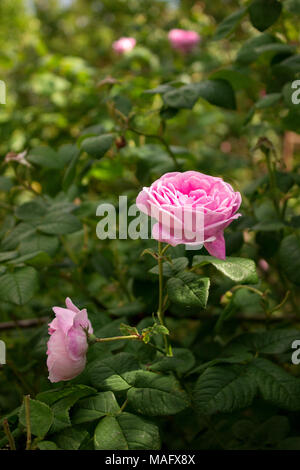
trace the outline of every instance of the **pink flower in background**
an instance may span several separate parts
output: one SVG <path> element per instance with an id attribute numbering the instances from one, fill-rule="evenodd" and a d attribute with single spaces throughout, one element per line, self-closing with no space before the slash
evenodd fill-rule
<path id="1" fill-rule="evenodd" d="M 259 96 L 262 98 L 266 96 L 266 94 L 267 94 L 265 89 L 261 89 L 259 93 Z"/>
<path id="2" fill-rule="evenodd" d="M 157 180 L 149 187 L 144 187 L 137 197 L 136 203 L 139 210 L 156 219 L 157 223 L 153 226 L 152 235 L 155 239 L 175 246 L 179 244 L 196 247 L 203 244 L 211 255 L 221 259 L 225 259 L 225 242 L 223 234 L 224 229 L 235 219 L 242 215 L 237 213 L 241 203 L 241 196 L 239 192 L 235 192 L 231 186 L 220 178 L 207 175 L 194 171 L 187 171 L 182 173 L 178 172 L 167 173 Z"/>
<path id="3" fill-rule="evenodd" d="M 80 374 L 86 366 L 86 354 L 88 347 L 86 334 L 83 328 L 88 330 L 91 335 L 94 331 L 88 318 L 86 309 L 80 310 L 73 304 L 70 298 L 66 298 L 66 308 L 52 307 L 56 316 L 53 321 L 49 324 L 49 333 L 50 337 L 48 341 L 47 357 L 47 365 L 49 372 L 49 381 L 56 382 L 70 380 Z"/>
<path id="4" fill-rule="evenodd" d="M 172 47 L 175 49 L 180 51 L 184 53 L 188 53 L 192 51 L 196 47 L 199 42 L 201 38 L 197 32 L 179 29 L 173 29 L 168 33 L 168 37 Z"/>
<path id="5" fill-rule="evenodd" d="M 9 163 L 11 161 L 16 161 L 16 162 L 29 167 L 31 166 L 29 162 L 26 160 L 27 150 L 20 153 L 10 152 L 5 156 L 5 160 L 4 161 L 5 163 Z"/>
<path id="6" fill-rule="evenodd" d="M 134 48 L 136 44 L 136 40 L 134 38 L 130 37 L 123 37 L 118 40 L 114 42 L 112 46 L 115 52 L 116 52 L 119 54 L 123 54 L 130 51 Z"/>
<path id="7" fill-rule="evenodd" d="M 268 271 L 270 266 L 269 266 L 268 262 L 264 259 L 260 259 L 258 262 L 259 267 L 264 271 L 266 272 Z"/>

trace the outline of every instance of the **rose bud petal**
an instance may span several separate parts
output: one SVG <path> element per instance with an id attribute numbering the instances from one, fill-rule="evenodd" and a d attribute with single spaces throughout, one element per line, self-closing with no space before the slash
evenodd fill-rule
<path id="1" fill-rule="evenodd" d="M 56 382 L 70 380 L 77 376 L 84 370 L 86 363 L 86 353 L 88 348 L 87 337 L 85 330 L 90 334 L 94 332 L 87 315 L 86 309 L 80 310 L 73 304 L 70 298 L 66 298 L 66 308 L 52 307 L 56 316 L 53 321 L 49 324 L 49 333 L 50 337 L 48 341 L 47 356 L 47 365 L 49 372 L 49 381 Z"/>

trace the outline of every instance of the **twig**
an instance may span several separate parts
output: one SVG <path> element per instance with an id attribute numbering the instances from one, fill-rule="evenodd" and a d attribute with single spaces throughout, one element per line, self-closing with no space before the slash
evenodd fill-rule
<path id="1" fill-rule="evenodd" d="M 16 450 L 15 441 L 13 436 L 10 430 L 9 424 L 7 419 L 5 418 L 3 421 L 3 425 L 4 431 L 7 437 L 9 445 L 10 450 Z"/>
<path id="2" fill-rule="evenodd" d="M 31 446 L 31 432 L 30 413 L 30 395 L 26 395 L 25 397 L 24 395 L 24 404 L 25 408 L 26 426 L 27 436 L 26 445 L 26 450 L 30 450 Z"/>
<path id="3" fill-rule="evenodd" d="M 131 131 L 136 134 L 139 135 L 143 136 L 147 138 L 150 138 L 158 140 L 163 144 L 167 152 L 172 159 L 176 167 L 179 168 L 179 164 L 177 160 L 177 158 L 175 154 L 170 147 L 166 140 L 162 136 L 155 134 L 146 134 L 141 131 L 138 130 L 131 127 L 128 127 L 128 130 Z"/>
<path id="4" fill-rule="evenodd" d="M 7 330 L 16 328 L 20 327 L 21 328 L 29 328 L 34 326 L 38 326 L 45 323 L 49 320 L 49 316 L 45 317 L 44 317 L 22 320 L 11 321 L 5 322 L 0 323 L 0 330 Z"/>

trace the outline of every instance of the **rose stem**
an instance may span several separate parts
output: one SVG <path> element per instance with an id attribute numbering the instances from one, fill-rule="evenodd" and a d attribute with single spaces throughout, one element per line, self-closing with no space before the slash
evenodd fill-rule
<path id="1" fill-rule="evenodd" d="M 161 325 L 164 326 L 164 321 L 163 300 L 163 255 L 169 246 L 168 244 L 163 250 L 162 247 L 162 243 L 158 241 L 158 258 L 159 280 L 159 304 L 157 314 L 159 320 Z M 168 356 L 173 356 L 171 345 L 169 343 L 167 335 L 164 335 L 164 339 L 166 354 Z"/>
<path id="2" fill-rule="evenodd" d="M 30 450 L 31 444 L 31 432 L 30 413 L 30 395 L 26 395 L 25 397 L 24 395 L 24 403 L 25 409 L 26 425 L 27 435 L 26 446 L 26 450 Z"/>
<path id="3" fill-rule="evenodd" d="M 3 421 L 3 426 L 5 434 L 7 437 L 10 449 L 11 450 L 16 450 L 15 441 L 13 436 L 10 430 L 9 424 L 7 419 L 5 418 Z"/>
<path id="4" fill-rule="evenodd" d="M 119 336 L 103 338 L 97 338 L 93 341 L 98 342 L 106 342 L 118 340 L 130 339 L 141 340 L 141 338 L 137 335 L 129 335 L 125 336 Z"/>

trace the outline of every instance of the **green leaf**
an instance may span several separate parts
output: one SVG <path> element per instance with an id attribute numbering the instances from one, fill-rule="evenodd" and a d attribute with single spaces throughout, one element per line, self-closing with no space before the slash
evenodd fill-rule
<path id="1" fill-rule="evenodd" d="M 160 358 L 149 366 L 150 370 L 160 372 L 173 371 L 178 373 L 183 374 L 188 371 L 194 366 L 195 362 L 195 358 L 193 354 L 190 350 L 182 348 L 173 348 L 173 357 L 167 357 L 167 356 Z"/>
<path id="2" fill-rule="evenodd" d="M 16 251 L 8 251 L 4 252 L 0 252 L 0 263 L 6 262 L 15 258 L 18 256 L 18 252 Z"/>
<path id="3" fill-rule="evenodd" d="M 276 0 L 254 0 L 251 4 L 249 8 L 250 19 L 253 26 L 257 29 L 262 32 L 271 26 L 279 17 L 281 13 L 282 7 L 281 3 Z"/>
<path id="4" fill-rule="evenodd" d="M 62 399 L 72 396 L 76 396 L 80 395 L 78 399 L 83 396 L 90 395 L 96 393 L 96 390 L 91 387 L 84 385 L 72 385 L 67 387 L 51 389 L 40 393 L 36 396 L 37 399 L 49 405 L 52 405 Z"/>
<path id="5" fill-rule="evenodd" d="M 147 90 L 143 91 L 143 93 L 148 94 L 162 94 L 173 89 L 173 86 L 180 85 L 182 85 L 182 82 L 178 81 L 171 81 L 166 83 L 165 83 L 158 86 L 154 88 Z"/>
<path id="6" fill-rule="evenodd" d="M 91 156 L 98 159 L 102 158 L 112 145 L 114 139 L 112 135 L 100 135 L 102 136 L 95 137 L 91 137 L 87 138 L 82 142 L 81 147 L 84 151 L 85 151 Z"/>
<path id="7" fill-rule="evenodd" d="M 163 96 L 164 103 L 168 106 L 172 108 L 185 109 L 192 109 L 199 97 L 197 89 L 194 83 L 190 85 L 185 85 L 179 88 L 174 89 L 166 92 Z"/>
<path id="8" fill-rule="evenodd" d="M 236 305 L 235 298 L 236 294 L 232 296 L 230 300 L 220 314 L 216 323 L 215 328 L 216 333 L 220 333 L 224 323 L 234 316 L 235 314 L 239 309 L 238 305 Z"/>
<path id="9" fill-rule="evenodd" d="M 29 265 L 37 268 L 47 266 L 51 264 L 52 260 L 48 253 L 40 251 L 34 251 L 36 252 L 26 254 L 20 257 L 14 259 L 8 262 L 7 264 L 18 265 L 23 264 L 27 264 Z"/>
<path id="10" fill-rule="evenodd" d="M 49 406 L 44 403 L 37 400 L 29 399 L 30 409 L 30 419 L 31 431 L 33 435 L 43 438 L 48 432 L 53 421 L 53 413 Z M 26 427 L 26 422 L 25 405 L 23 404 L 20 410 L 19 418 L 22 425 Z"/>
<path id="11" fill-rule="evenodd" d="M 95 389 L 85 386 L 72 387 L 69 394 L 63 398 L 58 400 L 52 405 L 52 409 L 54 417 L 52 427 L 51 425 L 50 433 L 55 433 L 64 429 L 71 426 L 71 422 L 70 418 L 69 413 L 70 408 L 80 399 L 84 397 L 95 393 Z M 51 394 L 51 390 L 49 393 Z"/>
<path id="12" fill-rule="evenodd" d="M 8 192 L 11 188 L 12 188 L 13 184 L 12 180 L 9 178 L 4 176 L 0 176 L 0 191 Z"/>
<path id="13" fill-rule="evenodd" d="M 292 376 L 279 366 L 263 358 L 256 358 L 249 366 L 249 375 L 253 383 L 256 382 L 263 399 L 274 404 L 275 405 L 288 410 L 295 411 L 300 410 L 300 379 Z"/>
<path id="14" fill-rule="evenodd" d="M 202 372 L 209 367 L 211 367 L 218 364 L 241 364 L 246 363 L 252 360 L 253 356 L 251 353 L 245 352 L 239 352 L 236 356 L 228 357 L 223 357 L 217 358 L 199 365 L 190 371 L 188 375 L 194 374 L 197 373 Z"/>
<path id="15" fill-rule="evenodd" d="M 238 283 L 249 284 L 256 284 L 258 280 L 255 264 L 253 260 L 248 259 L 244 258 L 232 257 L 226 257 L 226 260 L 221 260 L 217 258 L 209 256 L 200 256 L 196 255 L 193 259 L 193 266 L 203 266 L 207 264 L 212 264 L 215 268 L 233 281 Z"/>
<path id="16" fill-rule="evenodd" d="M 61 169 L 65 167 L 65 162 L 63 158 L 59 154 L 49 147 L 41 146 L 36 148 L 32 149 L 26 157 L 29 162 L 43 167 L 49 169 Z"/>
<path id="17" fill-rule="evenodd" d="M 120 326 L 120 330 L 123 336 L 124 335 L 139 335 L 139 333 L 136 327 L 133 327 L 129 325 L 125 324 L 122 323 Z"/>
<path id="18" fill-rule="evenodd" d="M 278 450 L 300 450 L 300 437 L 289 437 L 280 442 L 278 446 Z"/>
<path id="19" fill-rule="evenodd" d="M 212 79 L 223 79 L 230 83 L 235 91 L 237 90 L 248 89 L 252 88 L 254 85 L 252 77 L 239 67 L 233 65 L 229 68 L 223 69 L 218 70 L 209 77 Z"/>
<path id="20" fill-rule="evenodd" d="M 300 240 L 296 234 L 292 234 L 285 237 L 282 241 L 280 245 L 279 252 L 279 260 L 281 268 L 282 268 L 289 280 L 297 285 L 300 285 Z"/>
<path id="21" fill-rule="evenodd" d="M 248 407 L 253 400 L 257 389 L 256 384 L 247 374 L 247 370 L 242 366 L 231 365 L 229 366 L 217 366 L 207 368 L 204 372 L 198 379 L 193 393 L 195 406 L 198 411 L 206 415 L 210 415 L 219 412 L 232 412 L 238 409 Z"/>
<path id="22" fill-rule="evenodd" d="M 58 450 L 58 449 L 57 445 L 54 442 L 50 441 L 46 441 L 46 440 L 38 443 L 37 446 L 39 450 Z"/>
<path id="23" fill-rule="evenodd" d="M 36 228 L 32 225 L 24 222 L 20 222 L 17 226 L 13 227 L 11 231 L 6 235 L 1 244 L 2 249 L 7 250 L 13 250 L 17 248 L 18 244 L 28 237 L 33 235 L 36 231 Z"/>
<path id="24" fill-rule="evenodd" d="M 219 106 L 229 109 L 235 109 L 236 107 L 234 92 L 229 82 L 223 79 L 211 79 L 199 83 L 195 83 L 183 86 L 181 88 L 177 88 L 167 92 L 163 96 L 164 103 L 171 108 L 184 109 L 192 109 L 197 100 L 201 97 L 210 103 Z"/>
<path id="25" fill-rule="evenodd" d="M 275 221 L 266 221 L 260 222 L 252 226 L 252 230 L 263 232 L 272 232 L 277 231 L 282 229 L 286 226 L 283 222 L 278 220 L 273 220 Z"/>
<path id="26" fill-rule="evenodd" d="M 198 93 L 198 97 L 202 98 L 214 105 L 222 107 L 226 109 L 236 109 L 236 104 L 235 95 L 233 89 L 231 85 L 227 80 L 223 79 L 211 79 L 202 82 L 198 84 L 196 84 Z"/>
<path id="27" fill-rule="evenodd" d="M 97 426 L 95 431 L 94 438 L 95 449 L 100 450 L 155 450 L 160 449 L 160 440 L 158 427 L 144 418 L 125 412 L 124 412 L 118 416 L 114 417 L 108 416 L 101 420 Z"/>
<path id="28" fill-rule="evenodd" d="M 170 278 L 167 282 L 167 290 L 170 301 L 182 308 L 194 311 L 198 309 L 205 308 L 207 303 L 209 293 L 210 279 L 206 277 L 200 277 L 187 272 L 181 274 L 180 277 Z"/>
<path id="29" fill-rule="evenodd" d="M 158 416 L 169 415 L 178 413 L 189 406 L 189 400 L 187 395 L 181 388 L 179 383 L 171 376 L 161 376 L 151 372 L 143 371 L 139 371 L 136 375 L 133 387 L 128 390 L 127 394 L 128 402 L 133 409 L 138 413 L 153 416 Z"/>
<path id="30" fill-rule="evenodd" d="M 259 426 L 254 429 L 251 434 L 251 442 L 259 444 L 265 446 L 274 446 L 284 439 L 289 433 L 290 429 L 289 421 L 286 416 L 273 416 L 264 422 Z"/>
<path id="31" fill-rule="evenodd" d="M 271 93 L 266 95 L 260 99 L 255 103 L 255 108 L 258 109 L 262 109 L 274 106 L 282 97 L 282 94 L 280 93 Z"/>
<path id="32" fill-rule="evenodd" d="M 137 372 L 140 368 L 139 364 L 134 355 L 123 352 L 102 360 L 97 360 L 90 364 L 88 369 L 89 375 L 92 385 L 99 389 L 104 390 L 119 391 L 126 390 L 132 386 Z"/>
<path id="33" fill-rule="evenodd" d="M 278 41 L 278 39 L 267 33 L 265 33 L 260 35 L 252 37 L 245 42 L 238 52 L 237 57 L 237 62 L 240 64 L 247 65 L 257 60 L 259 56 L 262 51 L 258 49 L 264 46 L 278 47 L 279 44 L 280 48 L 282 45 L 286 46 L 286 45 Z"/>
<path id="34" fill-rule="evenodd" d="M 254 353 L 269 354 L 281 354 L 291 349 L 291 345 L 295 339 L 299 339 L 299 330 L 290 328 L 284 328 L 280 329 L 267 330 L 261 332 L 253 333 L 248 333 L 241 335 L 235 340 L 232 341 L 228 346 L 232 345 L 232 344 L 245 346 L 246 348 Z"/>
<path id="35" fill-rule="evenodd" d="M 34 219 L 38 219 L 44 215 L 46 209 L 45 204 L 38 200 L 32 200 L 34 201 L 27 202 L 16 208 L 15 214 L 18 219 L 30 222 L 34 220 Z"/>
<path id="36" fill-rule="evenodd" d="M 74 182 L 76 174 L 76 166 L 80 156 L 80 151 L 76 145 L 67 145 L 69 146 L 65 146 L 60 150 L 67 153 L 69 157 L 69 163 L 64 174 L 63 181 L 63 188 L 65 192 L 71 185 Z"/>
<path id="37" fill-rule="evenodd" d="M 115 395 L 110 391 L 105 392 L 101 392 L 96 395 L 86 399 L 80 400 L 77 404 L 72 414 L 72 418 L 71 419 L 73 424 L 79 424 L 87 422 L 93 421 L 107 415 L 113 416 L 120 412 L 120 408 L 116 400 Z"/>
<path id="38" fill-rule="evenodd" d="M 141 301 L 137 300 L 136 301 L 123 305 L 119 307 L 114 307 L 109 309 L 108 312 L 111 315 L 119 317 L 124 316 L 134 316 L 140 314 L 144 311 L 145 307 L 145 306 Z"/>
<path id="39" fill-rule="evenodd" d="M 40 231 L 47 234 L 58 235 L 62 235 L 72 233 L 81 230 L 82 226 L 81 222 L 77 217 L 72 214 L 68 213 L 51 213 L 47 214 L 43 220 L 37 227 Z"/>
<path id="40" fill-rule="evenodd" d="M 247 8 L 244 8 L 244 7 L 231 14 L 222 21 L 218 26 L 214 35 L 212 39 L 215 40 L 219 40 L 227 36 L 236 28 L 247 11 Z"/>
<path id="41" fill-rule="evenodd" d="M 185 270 L 188 265 L 189 260 L 185 257 L 180 257 L 163 263 L 163 275 L 166 277 L 176 277 L 176 275 L 181 273 L 181 272 Z M 157 265 L 148 271 L 150 272 L 150 273 L 158 275 L 159 274 L 159 270 Z"/>
<path id="42" fill-rule="evenodd" d="M 275 74 L 279 73 L 278 74 L 286 76 L 289 79 L 293 78 L 295 74 L 299 72 L 300 70 L 300 54 L 295 54 L 283 60 L 275 65 L 273 70 Z M 292 52 L 294 51 L 289 51 Z"/>
<path id="43" fill-rule="evenodd" d="M 9 272 L 1 276 L 0 277 L 0 296 L 2 300 L 10 302 L 17 305 L 23 305 L 29 301 L 34 295 L 38 288 L 38 276 L 37 272 L 34 268 L 30 267 L 25 267 L 17 269 L 16 268 L 13 272 Z"/>
<path id="44" fill-rule="evenodd" d="M 72 427 L 66 429 L 60 433 L 55 435 L 54 439 L 57 445 L 60 449 L 67 450 L 78 450 L 83 442 L 89 437 L 89 433 L 84 429 L 80 430 Z"/>
<path id="45" fill-rule="evenodd" d="M 286 2 L 284 4 L 284 8 L 288 11 L 294 14 L 299 15 L 300 13 L 300 0 L 286 0 Z"/>
<path id="46" fill-rule="evenodd" d="M 77 156 L 79 152 L 79 150 L 77 146 L 73 144 L 65 144 L 61 146 L 58 151 L 58 154 L 63 161 L 64 161 L 64 165 L 66 165 L 70 163 L 76 154 Z"/>
<path id="47" fill-rule="evenodd" d="M 59 246 L 59 242 L 57 238 L 53 236 L 49 236 L 44 234 L 38 233 L 34 233 L 29 237 L 21 241 L 19 247 L 19 251 L 22 255 L 25 254 L 31 253 L 36 251 L 40 251 L 48 253 L 49 255 L 53 257 L 57 251 Z"/>
<path id="48" fill-rule="evenodd" d="M 154 324 L 142 329 L 142 332 L 143 342 L 147 344 L 150 340 L 152 336 L 158 334 L 169 335 L 169 330 L 164 326 L 160 324 L 154 323 Z"/>

